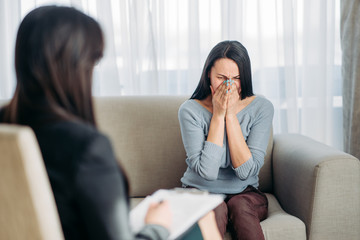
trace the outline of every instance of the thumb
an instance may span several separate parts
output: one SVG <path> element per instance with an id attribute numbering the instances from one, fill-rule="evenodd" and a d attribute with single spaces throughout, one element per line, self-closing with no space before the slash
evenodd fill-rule
<path id="1" fill-rule="evenodd" d="M 214 90 L 212 86 L 210 85 L 211 93 L 213 97 L 214 94 Z"/>
<path id="2" fill-rule="evenodd" d="M 156 208 L 158 205 L 158 203 L 154 202 L 152 202 L 150 203 L 148 208 L 151 209 Z"/>

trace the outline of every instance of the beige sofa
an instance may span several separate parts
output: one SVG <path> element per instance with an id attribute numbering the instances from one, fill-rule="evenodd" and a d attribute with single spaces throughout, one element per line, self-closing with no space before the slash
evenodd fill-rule
<path id="1" fill-rule="evenodd" d="M 318 240 L 360 239 L 360 164 L 359 160 L 347 154 L 303 136 L 292 134 L 274 136 L 269 142 L 265 163 L 260 173 L 260 189 L 266 193 L 269 200 L 269 216 L 261 224 L 266 239 L 285 240 L 305 239 Z M 126 170 L 130 181 L 132 204 L 136 205 L 142 198 L 160 188 L 166 189 L 181 186 L 180 179 L 186 168 L 184 147 L 182 143 L 178 119 L 178 107 L 189 97 L 159 96 L 132 96 L 127 97 L 96 98 L 96 114 L 99 128 L 110 137 L 119 160 Z"/>
<path id="2" fill-rule="evenodd" d="M 301 135 L 287 134 L 274 136 L 269 142 L 265 163 L 260 173 L 260 189 L 266 193 L 269 200 L 269 216 L 261 224 L 266 239 L 287 240 L 306 239 L 319 240 L 360 239 L 360 163 L 358 159 Z M 109 136 L 119 161 L 126 169 L 130 182 L 132 207 L 140 202 L 142 198 L 161 188 L 167 189 L 181 186 L 180 179 L 186 168 L 185 159 L 185 153 L 181 138 L 177 114 L 179 107 L 188 97 L 158 96 L 130 96 L 128 97 L 118 97 L 96 98 L 95 102 L 96 116 L 100 130 Z M 22 209 L 15 206 L 23 201 L 12 201 L 8 198 L 0 198 L 0 211 L 7 209 L 8 214 L 21 216 L 11 222 L 7 221 L 8 217 L 2 213 L 0 218 L 0 239 L 11 234 L 14 228 L 21 226 L 15 222 L 21 221 L 30 234 L 31 230 L 26 222 L 32 221 L 30 216 L 22 217 Z M 9 138 L 7 126 L 0 126 L 0 137 L 2 145 Z M 12 183 L 9 179 L 5 184 L 0 184 L 0 192 L 2 196 L 7 196 Z M 26 145 L 26 141 L 35 141 L 28 133 L 20 142 Z M 43 220 L 41 224 L 58 225 L 58 219 L 54 218 L 54 224 Z M 36 193 L 29 195 L 41 202 L 43 198 Z M 1 171 L 9 173 L 2 161 L 0 155 Z M 2 152 L 4 158 L 4 151 L 16 151 L 3 145 Z M 41 211 L 48 211 L 40 208 L 38 203 L 35 207 L 29 208 Z M 15 183 L 19 184 L 12 175 L 7 174 Z M 13 174 L 19 174 L 24 171 L 12 170 Z M 26 178 L 30 178 L 32 171 L 27 171 Z M 232 239 L 228 233 L 225 239 Z M 48 189 L 47 182 L 42 188 Z M 43 186 L 38 182 L 37 189 Z M 50 205 L 49 210 L 55 211 Z M 13 221 L 15 226 L 9 226 Z M 34 237 L 38 239 L 49 239 L 45 238 Z M 11 164 L 14 169 L 17 165 Z M 10 239 L 22 239 L 16 237 Z"/>

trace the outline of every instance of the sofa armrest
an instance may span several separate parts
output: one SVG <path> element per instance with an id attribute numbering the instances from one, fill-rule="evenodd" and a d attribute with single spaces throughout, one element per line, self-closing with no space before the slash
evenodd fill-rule
<path id="1" fill-rule="evenodd" d="M 305 223 L 308 239 L 357 239 L 360 235 L 360 163 L 358 159 L 350 155 L 304 136 L 296 134 L 279 134 L 274 136 L 274 143 L 272 157 L 273 162 L 274 194 L 285 211 L 299 218 Z"/>

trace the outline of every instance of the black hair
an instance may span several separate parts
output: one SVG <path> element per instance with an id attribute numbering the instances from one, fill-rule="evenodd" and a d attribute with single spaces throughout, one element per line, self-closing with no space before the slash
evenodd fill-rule
<path id="1" fill-rule="evenodd" d="M 223 58 L 227 58 L 235 61 L 238 67 L 240 76 L 241 95 L 241 99 L 248 97 L 253 96 L 252 82 L 251 67 L 250 59 L 248 53 L 246 49 L 240 42 L 236 41 L 224 41 L 217 44 L 210 52 L 205 62 L 201 77 L 198 85 L 191 97 L 191 99 L 196 99 L 201 100 L 206 98 L 211 93 L 210 86 L 210 79 L 209 74 L 216 61 Z"/>
<path id="2" fill-rule="evenodd" d="M 19 27 L 16 40 L 15 55 L 15 65 L 17 80 L 17 86 L 13 97 L 9 105 L 5 107 L 4 116 L 5 122 L 31 125 L 28 121 L 29 114 L 38 113 L 46 113 L 52 115 L 55 120 L 78 120 L 95 125 L 92 98 L 92 74 L 95 63 L 103 56 L 104 42 L 103 35 L 100 25 L 92 18 L 74 8 L 55 6 L 45 6 L 34 9 L 26 15 Z"/>

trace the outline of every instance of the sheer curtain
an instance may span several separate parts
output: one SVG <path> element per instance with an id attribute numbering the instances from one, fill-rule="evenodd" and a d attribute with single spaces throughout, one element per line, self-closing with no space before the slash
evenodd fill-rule
<path id="1" fill-rule="evenodd" d="M 0 100 L 10 98 L 11 95 L 15 86 L 15 80 L 14 59 L 15 38 L 19 22 L 21 17 L 20 12 L 20 3 L 17 1 L 12 1 L 0 0 L 0 35 L 1 33 L 0 42 Z"/>
<path id="2" fill-rule="evenodd" d="M 339 28 L 339 0 L 206 0 L 64 0 L 52 1 L 20 0 L 12 2 L 1 0 L 1 32 L 6 36 L 5 41 L 0 47 L 2 51 L 7 51 L 4 56 L 0 56 L 1 66 L 0 98 L 11 98 L 15 79 L 12 68 L 13 43 L 17 26 L 23 16 L 31 9 L 37 6 L 50 3 L 58 3 L 64 5 L 72 5 L 99 20 L 105 32 L 106 38 L 106 50 L 104 60 L 95 68 L 94 87 L 93 91 L 95 96 L 127 95 L 191 95 L 199 80 L 202 68 L 208 53 L 215 44 L 226 39 L 234 39 L 242 42 L 248 50 L 252 63 L 254 89 L 257 94 L 264 95 L 272 101 L 275 107 L 274 133 L 300 133 L 341 149 L 342 145 L 342 108 L 340 67 L 341 63 Z"/>

